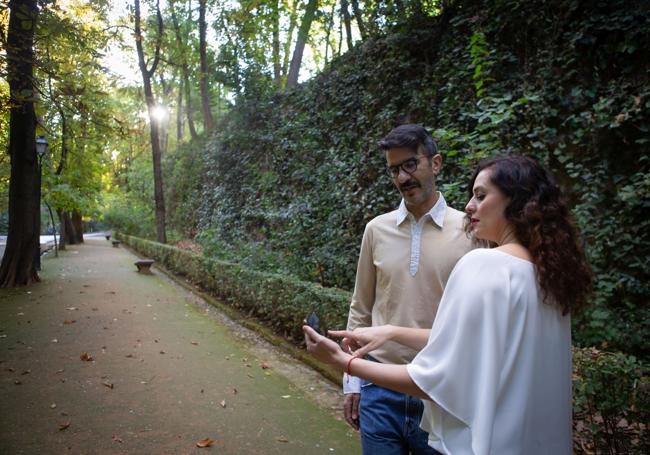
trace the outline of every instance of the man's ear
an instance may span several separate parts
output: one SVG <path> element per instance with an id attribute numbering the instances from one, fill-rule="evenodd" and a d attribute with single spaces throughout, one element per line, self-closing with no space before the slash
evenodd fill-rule
<path id="1" fill-rule="evenodd" d="M 431 157 L 431 163 L 433 171 L 436 176 L 438 175 L 441 169 L 442 165 L 442 155 L 438 153 Z"/>

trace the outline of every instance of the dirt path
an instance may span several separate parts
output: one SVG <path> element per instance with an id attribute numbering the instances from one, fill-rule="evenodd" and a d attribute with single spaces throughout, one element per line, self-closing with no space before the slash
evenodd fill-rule
<path id="1" fill-rule="evenodd" d="M 357 435 L 333 415 L 340 396 L 335 387 L 234 324 L 192 294 L 163 277 L 159 271 L 152 276 L 137 274 L 133 265 L 135 257 L 126 250 L 113 248 L 102 238 L 96 238 L 79 247 L 70 247 L 60 258 L 43 260 L 42 282 L 28 288 L 0 291 L 0 454 L 177 454 L 200 453 L 240 454 L 360 454 Z M 195 443 L 206 438 L 215 440 L 211 448 L 197 448 Z"/>

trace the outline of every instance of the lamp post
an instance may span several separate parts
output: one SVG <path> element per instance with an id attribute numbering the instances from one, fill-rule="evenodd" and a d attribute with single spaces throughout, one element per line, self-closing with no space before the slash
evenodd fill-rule
<path id="1" fill-rule="evenodd" d="M 41 253 L 40 250 L 40 228 L 41 224 L 40 221 L 41 217 L 40 214 L 41 194 L 42 172 L 42 159 L 48 149 L 48 143 L 43 135 L 41 135 L 36 140 L 36 151 L 38 158 L 38 185 L 37 194 L 38 204 L 36 229 L 38 237 L 35 254 L 35 269 L 40 271 L 41 267 L 40 258 Z"/>

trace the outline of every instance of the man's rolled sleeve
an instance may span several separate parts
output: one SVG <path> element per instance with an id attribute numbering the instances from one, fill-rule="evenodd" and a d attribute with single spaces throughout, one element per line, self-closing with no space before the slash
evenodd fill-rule
<path id="1" fill-rule="evenodd" d="M 357 377 L 349 375 L 346 373 L 344 373 L 343 378 L 343 393 L 345 394 L 360 393 L 361 387 L 361 379 Z"/>

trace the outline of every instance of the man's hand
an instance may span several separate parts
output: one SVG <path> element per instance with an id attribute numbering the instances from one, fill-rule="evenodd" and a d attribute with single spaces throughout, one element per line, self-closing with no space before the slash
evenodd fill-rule
<path id="1" fill-rule="evenodd" d="M 350 393 L 345 395 L 344 404 L 344 417 L 346 422 L 353 428 L 358 431 L 359 429 L 359 410 L 360 394 L 356 393 Z"/>

